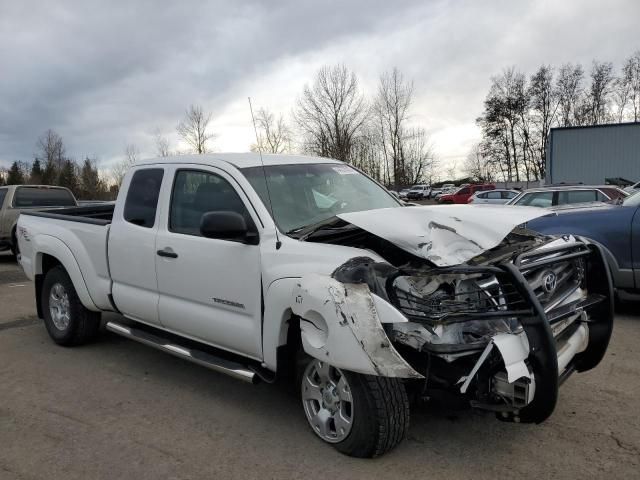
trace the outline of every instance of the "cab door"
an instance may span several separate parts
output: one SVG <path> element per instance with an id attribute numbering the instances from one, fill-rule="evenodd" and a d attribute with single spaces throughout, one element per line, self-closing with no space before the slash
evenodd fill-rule
<path id="1" fill-rule="evenodd" d="M 261 358 L 261 258 L 259 245 L 201 236 L 200 227 L 203 214 L 214 211 L 234 212 L 243 216 L 247 224 L 256 231 L 258 219 L 251 214 L 248 200 L 233 178 L 218 168 L 195 165 L 185 165 L 174 168 L 171 194 L 163 197 L 167 203 L 156 241 L 156 267 L 158 283 L 160 320 L 163 326 L 171 331 L 236 353 L 255 358 Z"/>
<path id="2" fill-rule="evenodd" d="M 155 248 L 159 214 L 158 201 L 165 176 L 165 166 L 137 167 L 125 180 L 122 191 L 127 192 L 125 201 L 118 200 L 109 233 L 108 246 L 109 268 L 112 280 L 112 294 L 115 305 L 123 314 L 136 320 L 154 325 L 158 324 L 158 298 L 155 260 L 156 255 Z"/>

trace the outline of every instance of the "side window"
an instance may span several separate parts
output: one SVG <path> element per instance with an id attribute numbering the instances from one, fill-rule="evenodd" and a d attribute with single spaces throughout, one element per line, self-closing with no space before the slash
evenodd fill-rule
<path id="1" fill-rule="evenodd" d="M 2 208 L 3 204 L 5 198 L 7 193 L 7 189 L 6 188 L 4 189 L 0 189 L 0 209 Z"/>
<path id="2" fill-rule="evenodd" d="M 468 187 L 464 187 L 458 192 L 456 193 L 460 195 L 466 194 L 469 194 L 470 192 L 470 188 Z"/>
<path id="3" fill-rule="evenodd" d="M 531 206 L 544 208 L 552 206 L 553 198 L 553 192 L 533 192 L 524 195 L 517 203 L 519 205 Z"/>
<path id="4" fill-rule="evenodd" d="M 474 196 L 476 196 L 476 198 L 484 199 L 488 196 L 487 195 L 486 193 L 478 193 Z"/>
<path id="5" fill-rule="evenodd" d="M 501 192 L 497 191 L 491 191 L 486 193 L 485 194 L 488 199 L 501 199 Z"/>
<path id="6" fill-rule="evenodd" d="M 559 192 L 558 199 L 558 205 L 581 203 L 592 202 L 596 201 L 596 190 L 576 190 L 574 191 L 563 191 Z"/>
<path id="7" fill-rule="evenodd" d="M 503 191 L 501 194 L 502 199 L 511 199 L 518 195 L 518 193 L 517 192 Z"/>
<path id="8" fill-rule="evenodd" d="M 596 191 L 596 197 L 597 201 L 602 202 L 607 202 L 611 200 L 604 194 L 600 191 Z M 619 197 L 615 195 L 610 194 L 612 193 L 608 191 L 606 193 L 611 196 L 612 201 L 613 200 L 615 200 Z M 0 205 L 1 207 L 1 203 L 0 201 Z"/>
<path id="9" fill-rule="evenodd" d="M 179 170 L 176 174 L 173 188 L 169 218 L 169 230 L 173 232 L 191 235 L 200 236 L 200 223 L 203 214 L 213 211 L 230 211 L 238 213 L 244 216 L 249 225 L 253 222 L 243 202 L 229 182 L 217 175 L 208 172 L 193 170 Z"/>
<path id="10" fill-rule="evenodd" d="M 129 222 L 142 227 L 150 228 L 154 227 L 159 194 L 163 176 L 165 170 L 156 168 L 149 168 L 136 171 L 133 176 L 128 189 L 124 210 L 124 219 Z"/>

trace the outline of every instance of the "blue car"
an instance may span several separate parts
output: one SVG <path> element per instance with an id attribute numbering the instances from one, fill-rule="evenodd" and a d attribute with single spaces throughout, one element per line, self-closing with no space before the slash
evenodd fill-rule
<path id="1" fill-rule="evenodd" d="M 592 204 L 580 206 L 569 206 L 555 210 L 549 215 L 528 222 L 527 227 L 532 230 L 545 234 L 570 234 L 589 238 L 595 243 L 603 247 L 612 276 L 614 285 L 617 290 L 640 295 L 640 192 L 624 199 L 621 204 Z"/>

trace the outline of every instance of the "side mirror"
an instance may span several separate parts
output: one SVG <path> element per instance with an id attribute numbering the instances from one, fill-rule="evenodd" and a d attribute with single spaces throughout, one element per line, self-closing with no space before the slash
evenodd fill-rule
<path id="1" fill-rule="evenodd" d="M 259 243 L 259 237 L 257 232 L 253 229 L 249 229 L 244 217 L 238 213 L 231 211 L 213 211 L 202 214 L 200 225 L 200 232 L 205 237 L 225 240 L 238 241 L 244 243 L 255 245 Z"/>

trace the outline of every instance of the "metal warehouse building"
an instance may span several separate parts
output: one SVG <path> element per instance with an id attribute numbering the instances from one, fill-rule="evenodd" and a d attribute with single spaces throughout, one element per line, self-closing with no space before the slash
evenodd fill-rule
<path id="1" fill-rule="evenodd" d="M 565 182 L 569 183 L 580 182 L 587 184 L 604 184 L 606 178 L 614 178 L 619 177 L 635 182 L 640 181 L 640 122 L 577 127 L 554 128 L 550 130 L 546 163 L 546 184 Z"/>

